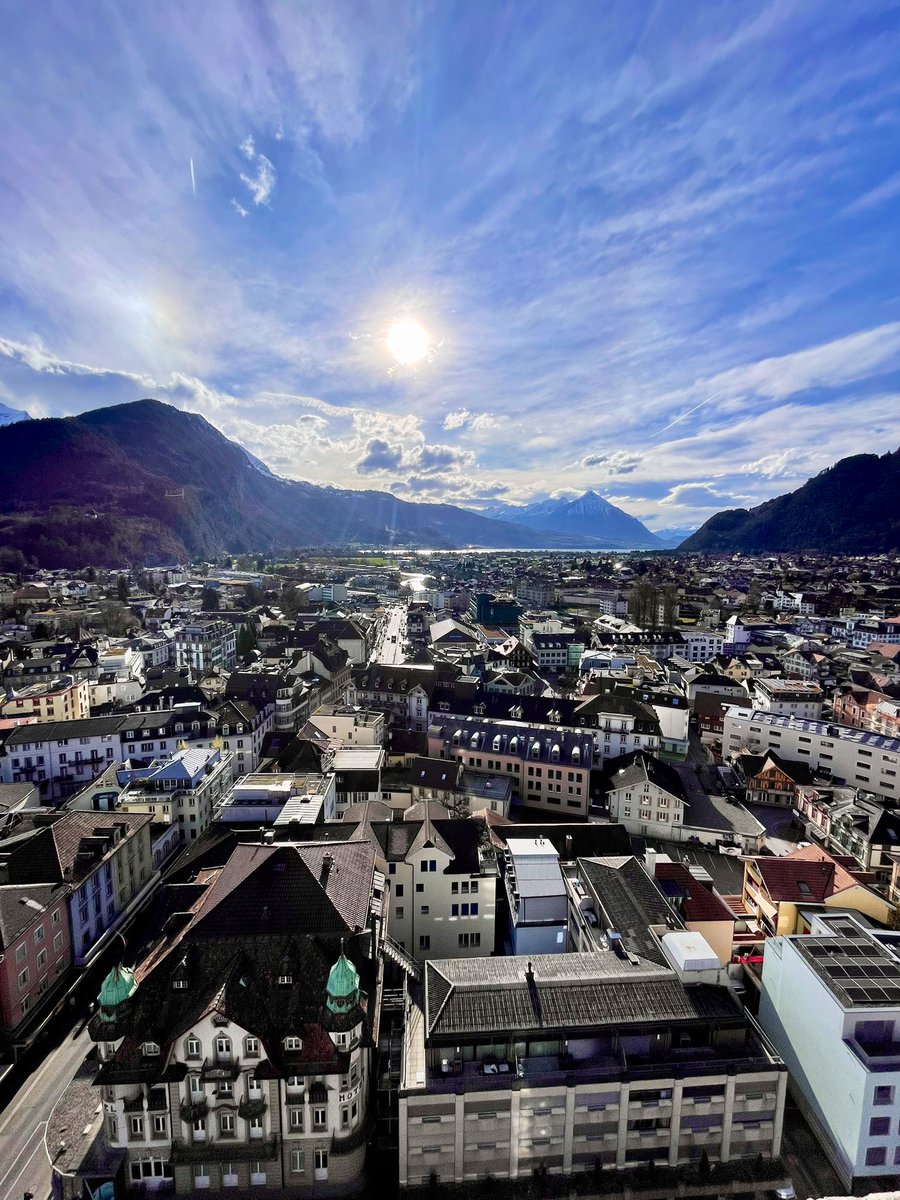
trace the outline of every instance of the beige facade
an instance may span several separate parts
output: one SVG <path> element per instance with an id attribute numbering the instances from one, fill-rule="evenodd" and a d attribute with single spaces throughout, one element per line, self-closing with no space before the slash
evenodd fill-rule
<path id="1" fill-rule="evenodd" d="M 36 684 L 23 690 L 16 695 L 0 700 L 0 715 L 4 719 L 33 719 L 40 722 L 79 720 L 90 716 L 90 686 L 86 680 L 67 677 L 48 686 Z"/>

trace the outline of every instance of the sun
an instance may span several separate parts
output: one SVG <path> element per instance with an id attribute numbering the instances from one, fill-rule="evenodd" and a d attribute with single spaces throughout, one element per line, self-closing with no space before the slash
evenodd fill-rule
<path id="1" fill-rule="evenodd" d="M 417 322 L 410 318 L 402 318 L 391 325 L 386 336 L 387 346 L 397 363 L 401 365 L 409 365 L 421 362 L 428 356 L 430 345 L 429 335 Z"/>

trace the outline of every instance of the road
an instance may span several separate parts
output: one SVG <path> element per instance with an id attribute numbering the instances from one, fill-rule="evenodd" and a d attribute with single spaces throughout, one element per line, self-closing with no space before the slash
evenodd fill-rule
<path id="1" fill-rule="evenodd" d="M 46 1125 L 55 1104 L 76 1073 L 93 1045 L 79 1020 L 77 1024 L 68 1023 L 63 1032 L 62 1039 L 33 1069 L 30 1075 L 19 1074 L 4 1080 L 3 1097 L 11 1096 L 0 1114 L 0 1200 L 21 1200 L 25 1192 L 31 1192 L 36 1200 L 45 1200 L 51 1192 L 51 1170 L 44 1143 Z"/>
<path id="2" fill-rule="evenodd" d="M 373 661 L 390 665 L 398 665 L 405 660 L 404 646 L 406 634 L 407 611 L 405 605 L 394 605 L 387 609 L 384 615 L 378 641 L 373 652 Z"/>

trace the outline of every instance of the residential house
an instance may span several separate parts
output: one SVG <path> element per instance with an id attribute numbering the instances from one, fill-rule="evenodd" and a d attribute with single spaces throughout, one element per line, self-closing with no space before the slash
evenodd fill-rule
<path id="1" fill-rule="evenodd" d="M 67 882 L 7 883 L 0 885 L 0 1020 L 3 1024 L 0 1039 L 4 1057 L 16 1058 L 31 1046 L 53 1009 L 70 978 L 72 963 L 70 924 L 67 908 L 71 889 Z"/>

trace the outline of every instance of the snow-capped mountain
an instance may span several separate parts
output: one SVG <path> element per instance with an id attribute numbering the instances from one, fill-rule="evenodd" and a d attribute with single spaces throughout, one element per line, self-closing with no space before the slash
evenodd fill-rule
<path id="1" fill-rule="evenodd" d="M 590 539 L 588 544 L 613 548 L 660 548 L 663 543 L 636 518 L 628 514 L 591 490 L 574 500 L 550 499 L 524 506 L 508 505 L 496 505 L 482 511 L 482 515 L 527 526 L 536 530 Z"/>
<path id="2" fill-rule="evenodd" d="M 10 425 L 17 422 L 31 419 L 27 412 L 13 409 L 1 403 L 0 404 L 0 426 Z"/>

